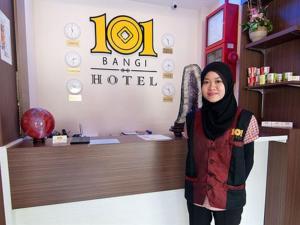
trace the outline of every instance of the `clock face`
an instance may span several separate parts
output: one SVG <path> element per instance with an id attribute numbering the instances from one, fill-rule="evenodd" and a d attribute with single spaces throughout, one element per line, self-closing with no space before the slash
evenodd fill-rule
<path id="1" fill-rule="evenodd" d="M 163 47 L 165 47 L 169 48 L 173 47 L 175 42 L 174 37 L 173 35 L 169 34 L 165 34 L 161 37 L 163 38 L 161 39 Z"/>
<path id="2" fill-rule="evenodd" d="M 174 60 L 168 59 L 167 59 L 163 61 L 162 67 L 165 72 L 172 72 L 174 70 L 175 66 L 174 62 L 172 61 Z"/>
<path id="3" fill-rule="evenodd" d="M 174 88 L 173 84 L 169 83 L 167 83 L 163 85 L 162 90 L 162 94 L 165 96 L 169 96 L 167 97 L 174 96 L 175 92 L 175 86 Z"/>
<path id="4" fill-rule="evenodd" d="M 65 61 L 68 66 L 73 67 L 78 67 L 81 63 L 81 59 L 80 55 L 76 52 L 75 52 L 71 51 L 73 52 L 68 52 L 65 56 Z"/>
<path id="5" fill-rule="evenodd" d="M 71 79 L 67 81 L 66 85 L 67 89 L 70 94 L 75 94 L 73 95 L 79 94 L 82 90 L 82 84 L 80 80 L 75 79 Z"/>
<path id="6" fill-rule="evenodd" d="M 223 21 L 224 13 L 222 9 L 221 11 L 220 11 L 208 19 L 208 25 L 207 30 L 208 28 L 207 37 L 207 46 L 209 46 L 223 39 Z"/>
<path id="7" fill-rule="evenodd" d="M 64 28 L 65 36 L 68 38 L 73 40 L 79 38 L 81 33 L 79 25 L 78 25 L 75 23 L 69 23 L 67 24 L 66 24 Z"/>

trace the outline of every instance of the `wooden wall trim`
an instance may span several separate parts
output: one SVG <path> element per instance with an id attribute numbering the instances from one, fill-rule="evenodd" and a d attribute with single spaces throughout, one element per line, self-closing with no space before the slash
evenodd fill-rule
<path id="1" fill-rule="evenodd" d="M 300 129 L 293 129 L 290 133 L 289 138 L 287 155 L 288 155 L 287 175 L 286 192 L 286 199 L 285 216 L 285 220 L 283 224 L 290 225 L 300 224 L 300 191 L 299 193 L 300 187 L 300 156 L 299 152 L 300 140 Z"/>
<path id="2" fill-rule="evenodd" d="M 25 0 L 14 0 L 15 23 L 16 37 L 16 45 L 18 50 L 17 53 L 17 85 L 19 105 L 19 115 L 23 115 L 23 113 L 29 109 L 30 105 L 29 89 L 28 72 L 27 48 L 26 26 L 25 5 Z"/>
<path id="3" fill-rule="evenodd" d="M 13 208 L 19 208 L 69 202 L 126 195 L 183 188 L 184 182 L 185 161 L 186 151 L 186 139 L 178 139 L 180 140 L 149 142 L 143 141 L 123 142 L 113 145 L 72 145 L 57 147 L 14 147 L 8 149 L 8 159 L 10 180 L 11 184 L 12 204 Z"/>
<path id="4" fill-rule="evenodd" d="M 16 53 L 15 38 L 14 19 L 13 2 L 10 0 L 0 0 L 0 8 L 5 15 L 9 18 L 10 22 L 10 29 L 12 53 L 12 65 L 11 65 L 1 60 L 0 61 L 0 118 L 2 126 L 0 126 L 0 136 L 1 134 L 0 143 L 0 147 L 12 141 L 17 139 L 19 136 L 18 106 L 17 100 L 16 75 Z"/>
<path id="5" fill-rule="evenodd" d="M 240 68 L 239 105 L 252 111 L 259 120 L 284 121 L 290 121 L 294 122 L 294 128 L 300 127 L 299 106 L 300 88 L 292 87 L 280 87 L 267 90 L 264 96 L 264 114 L 262 119 L 261 114 L 261 98 L 260 94 L 244 89 L 247 85 L 247 68 L 251 66 L 271 66 L 271 72 L 275 72 L 279 73 L 293 71 L 296 75 L 300 74 L 300 66 L 299 62 L 300 54 L 300 39 L 285 42 L 265 50 L 264 54 L 246 49 L 245 45 L 249 43 L 248 34 L 243 32 L 241 36 L 240 60 L 241 64 Z M 300 224 L 300 194 L 299 190 L 300 186 L 300 160 L 299 156 L 300 134 L 299 128 L 289 130 L 289 138 L 287 144 L 277 143 L 270 143 L 269 147 L 267 185 L 265 217 L 265 225 L 291 225 Z M 300 9 L 300 0 L 273 0 L 270 5 L 267 11 L 267 17 L 272 21 L 274 28 L 273 33 L 279 32 L 292 26 L 300 24 L 299 7 Z M 247 21 L 247 5 L 243 5 L 242 15 L 243 13 L 242 22 Z"/>
<path id="6" fill-rule="evenodd" d="M 270 142 L 269 145 L 268 163 L 267 180 L 267 184 L 265 212 L 265 220 L 264 225 L 281 225 L 286 224 L 282 221 L 284 221 L 284 213 L 286 205 L 285 199 L 287 176 L 287 165 L 288 161 L 287 152 L 287 144 L 283 143 L 275 142 Z"/>
<path id="7" fill-rule="evenodd" d="M 300 138 L 300 129 L 292 129 L 289 133 L 288 143 L 270 142 L 269 146 L 267 186 L 265 214 L 265 225 L 294 225 L 300 223 L 300 195 L 299 191 L 300 185 L 300 156 L 299 152 Z"/>

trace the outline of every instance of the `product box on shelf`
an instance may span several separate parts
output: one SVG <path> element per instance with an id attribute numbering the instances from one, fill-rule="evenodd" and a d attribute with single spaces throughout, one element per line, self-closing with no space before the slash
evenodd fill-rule
<path id="1" fill-rule="evenodd" d="M 300 76 L 288 76 L 288 81 L 300 81 Z"/>
<path id="2" fill-rule="evenodd" d="M 293 122 L 289 122 L 277 121 L 262 121 L 261 124 L 262 127 L 272 127 L 277 128 L 275 127 L 280 128 L 293 128 Z"/>

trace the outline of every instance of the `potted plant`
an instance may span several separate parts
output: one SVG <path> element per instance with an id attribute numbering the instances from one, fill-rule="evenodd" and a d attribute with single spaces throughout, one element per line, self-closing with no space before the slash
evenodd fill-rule
<path id="1" fill-rule="evenodd" d="M 269 5 L 263 7 L 260 0 L 257 1 L 257 5 L 255 6 L 252 5 L 252 1 L 250 0 L 248 1 L 249 19 L 246 23 L 245 22 L 242 26 L 243 31 L 248 31 L 249 33 L 249 37 L 252 42 L 257 41 L 265 37 L 270 32 L 273 30 L 273 26 L 271 22 L 266 16 L 266 10 Z"/>

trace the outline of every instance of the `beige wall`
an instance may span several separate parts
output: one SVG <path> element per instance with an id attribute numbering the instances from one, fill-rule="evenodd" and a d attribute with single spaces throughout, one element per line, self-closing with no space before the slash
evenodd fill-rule
<path id="1" fill-rule="evenodd" d="M 86 135 L 113 135 L 118 134 L 123 130 L 143 130 L 148 129 L 160 133 L 167 133 L 177 116 L 180 98 L 180 89 L 183 67 L 188 64 L 197 63 L 203 68 L 203 51 L 204 25 L 205 17 L 208 13 L 206 9 L 200 10 L 179 9 L 173 10 L 168 7 L 134 2 L 124 0 L 120 1 L 114 0 L 109 1 L 99 0 L 32 0 L 27 2 L 27 28 L 29 68 L 30 95 L 31 107 L 41 107 L 50 111 L 56 119 L 56 129 L 65 128 L 74 132 L 78 132 L 78 124 L 81 123 Z M 114 52 L 110 55 L 98 54 L 91 54 L 90 50 L 94 45 L 94 25 L 89 21 L 89 17 L 104 14 L 105 12 L 107 16 L 107 23 L 117 15 L 127 15 L 138 21 L 146 21 L 153 18 L 154 22 L 154 47 L 159 57 L 140 57 L 142 60 L 147 59 L 148 69 L 158 70 L 157 74 L 152 74 L 158 85 L 154 87 L 146 85 L 142 87 L 135 85 L 136 81 L 133 77 L 132 85 L 126 86 L 124 80 L 113 86 L 106 83 L 99 85 L 91 85 L 91 67 L 101 67 L 102 56 L 108 57 L 111 61 L 114 57 L 135 59 L 139 58 L 138 53 L 128 56 L 123 56 Z M 80 46 L 76 48 L 68 47 L 64 35 L 64 25 L 69 22 L 75 22 L 81 26 Z M 66 81 L 71 78 L 77 78 L 83 83 L 82 102 L 69 102 L 66 87 Z M 64 58 L 65 53 L 73 49 L 80 53 L 82 60 L 79 73 L 75 76 L 68 73 Z M 175 38 L 174 55 L 162 54 L 161 36 L 165 33 L 172 33 Z M 170 80 L 162 79 L 162 72 L 161 65 L 165 58 L 172 58 L 175 63 L 174 78 Z M 162 102 L 161 87 L 168 82 L 174 84 L 176 92 L 172 103 Z M 112 72 L 101 72 L 105 78 Z M 136 73 L 131 76 L 141 75 Z"/>

